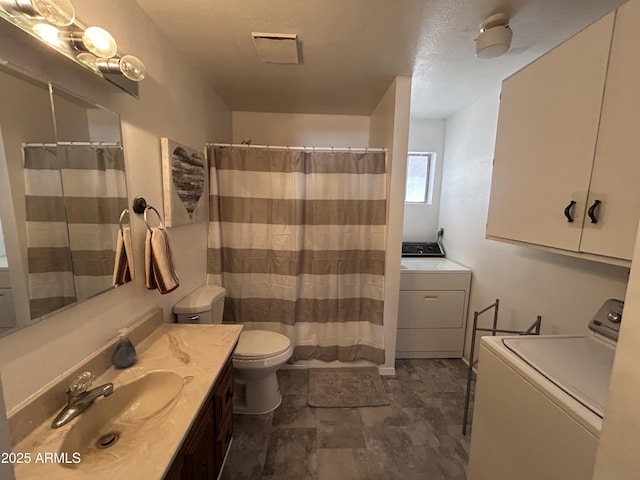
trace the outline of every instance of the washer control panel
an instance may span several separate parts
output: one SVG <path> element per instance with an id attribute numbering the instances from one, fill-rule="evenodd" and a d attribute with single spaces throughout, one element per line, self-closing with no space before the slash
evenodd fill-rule
<path id="1" fill-rule="evenodd" d="M 617 341 L 619 332 L 620 324 L 622 320 L 622 313 L 624 305 L 623 301 L 615 299 L 608 299 L 600 308 L 589 324 L 589 328 L 594 332 L 612 340 Z"/>

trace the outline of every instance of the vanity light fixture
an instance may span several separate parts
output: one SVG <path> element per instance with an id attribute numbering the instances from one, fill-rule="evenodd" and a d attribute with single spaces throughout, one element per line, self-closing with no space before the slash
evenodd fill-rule
<path id="1" fill-rule="evenodd" d="M 142 61 L 134 55 L 119 54 L 116 40 L 106 29 L 96 26 L 85 27 L 75 16 L 75 10 L 70 0 L 0 0 L 0 19 L 8 21 L 33 36 L 44 42 L 68 58 L 92 70 L 101 77 L 135 97 L 138 97 L 138 82 L 146 77 L 146 69 Z"/>
<path id="2" fill-rule="evenodd" d="M 503 13 L 496 13 L 486 18 L 480 25 L 480 35 L 476 38 L 475 50 L 477 58 L 486 59 L 495 58 L 502 55 L 508 51 L 511 45 L 512 35 L 512 31 L 509 25 L 509 17 Z"/>
<path id="3" fill-rule="evenodd" d="M 117 44 L 113 36 L 106 30 L 100 27 L 92 26 L 83 31 L 72 32 L 70 36 L 70 40 L 73 46 L 78 50 L 92 52 L 96 57 L 105 58 L 110 58 L 117 54 Z"/>
<path id="4" fill-rule="evenodd" d="M 68 26 L 73 24 L 75 19 L 75 11 L 73 6 L 69 0 L 0 0 L 0 6 L 9 13 L 17 12 L 36 19 L 42 19 L 55 26 Z"/>
<path id="5" fill-rule="evenodd" d="M 132 81 L 141 81 L 146 76 L 146 69 L 142 61 L 133 55 L 126 55 L 121 58 L 99 58 L 87 52 L 78 55 L 77 59 L 90 68 L 96 71 L 107 74 L 110 73 L 120 73 Z"/>

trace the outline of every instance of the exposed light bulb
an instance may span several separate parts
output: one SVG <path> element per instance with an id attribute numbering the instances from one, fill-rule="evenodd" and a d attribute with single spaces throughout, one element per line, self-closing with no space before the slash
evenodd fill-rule
<path id="1" fill-rule="evenodd" d="M 75 11 L 73 6 L 69 0 L 31 0 L 29 2 L 38 13 L 41 16 L 49 23 L 56 26 L 67 26 L 72 24 L 75 19 Z M 17 4 L 24 3 L 22 0 L 18 0 Z"/>
<path id="2" fill-rule="evenodd" d="M 140 81 L 145 78 L 146 70 L 144 64 L 136 57 L 132 55 L 126 55 L 121 58 L 96 58 L 93 54 L 85 52 L 78 55 L 76 58 L 81 62 L 90 68 L 105 74 L 121 74 L 133 81 Z"/>
<path id="3" fill-rule="evenodd" d="M 59 47 L 61 45 L 59 36 L 60 32 L 59 29 L 52 25 L 48 24 L 41 23 L 37 24 L 33 27 L 33 31 L 43 40 L 53 46 Z"/>
<path id="4" fill-rule="evenodd" d="M 145 78 L 146 72 L 146 68 L 142 61 L 135 56 L 131 55 L 124 55 L 120 60 L 119 64 L 119 68 L 123 75 L 131 80 L 136 81 L 140 81 Z"/>
<path id="5" fill-rule="evenodd" d="M 0 0 L 0 6 L 9 13 L 18 12 L 31 17 L 41 18 L 53 25 L 58 26 L 67 26 L 72 24 L 75 19 L 75 11 L 73 6 L 69 0 Z"/>
<path id="6" fill-rule="evenodd" d="M 81 62 L 81 63 L 95 71 L 99 71 L 98 62 L 98 58 L 94 55 L 88 52 L 84 52 L 77 55 L 77 60 Z"/>
<path id="7" fill-rule="evenodd" d="M 113 36 L 103 28 L 95 26 L 91 26 L 85 30 L 80 39 L 82 45 L 78 45 L 77 36 L 75 33 L 72 39 L 75 45 L 92 53 L 97 57 L 106 58 L 113 57 L 117 52 L 117 45 Z"/>

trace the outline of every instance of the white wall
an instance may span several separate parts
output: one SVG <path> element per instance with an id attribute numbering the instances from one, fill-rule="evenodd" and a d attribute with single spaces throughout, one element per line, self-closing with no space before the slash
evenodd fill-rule
<path id="1" fill-rule="evenodd" d="M 98 2 L 91 0 L 74 0 L 77 16 L 85 24 L 98 24 L 113 33 L 122 52 L 134 53 L 144 61 L 149 74 L 140 85 L 140 100 L 129 96 L 83 69 L 51 53 L 41 58 L 34 55 L 30 40 L 13 41 L 2 38 L 0 56 L 30 70 L 41 69 L 56 82 L 92 101 L 120 113 L 126 162 L 129 197 L 143 196 L 162 213 L 162 198 L 160 137 L 166 136 L 199 149 L 207 140 L 231 141 L 231 111 L 172 46 L 135 3 L 125 0 Z M 206 273 L 206 222 L 169 230 L 177 272 L 182 286 L 174 292 L 164 296 L 144 288 L 143 273 L 143 236 L 145 231 L 142 219 L 132 215 L 136 276 L 132 282 L 44 320 L 37 324 L 0 339 L 0 369 L 2 374 L 6 407 L 10 410 L 23 400 L 115 336 L 119 327 L 126 325 L 156 306 L 163 307 L 166 321 L 171 319 L 171 308 L 174 303 L 204 282 Z"/>
<path id="2" fill-rule="evenodd" d="M 442 177 L 445 140 L 446 121 L 439 119 L 411 118 L 409 129 L 409 152 L 435 152 L 435 165 L 432 181 L 432 204 L 404 204 L 403 241 L 414 242 L 435 241 L 438 228 L 438 221 L 440 201 L 441 181 Z"/>
<path id="3" fill-rule="evenodd" d="M 371 116 L 370 139 L 369 147 L 387 148 L 387 190 L 388 194 L 387 227 L 384 310 L 385 364 L 378 370 L 383 374 L 394 374 L 397 330 L 402 233 L 402 221 L 403 215 L 409 128 L 409 113 L 411 89 L 411 77 L 396 77 L 379 102 Z"/>
<path id="4" fill-rule="evenodd" d="M 307 146 L 326 147 L 367 147 L 369 140 L 369 116 L 331 115 L 246 112 L 233 112 L 232 117 L 233 143 L 239 143 L 246 138 L 250 138 L 253 145 Z"/>
<path id="5" fill-rule="evenodd" d="M 598 263 L 485 239 L 493 153 L 496 134 L 499 94 L 496 90 L 447 120 L 440 214 L 440 225 L 445 228 L 447 257 L 471 268 L 473 272 L 470 300 L 468 330 L 471 326 L 474 311 L 479 310 L 492 303 L 496 298 L 500 299 L 499 325 L 505 328 L 522 329 L 534 321 L 537 314 L 542 315 L 542 333 L 586 333 L 588 322 L 606 298 L 624 299 L 628 274 L 628 269 Z M 464 354 L 468 357 L 469 337 L 468 333 Z"/>

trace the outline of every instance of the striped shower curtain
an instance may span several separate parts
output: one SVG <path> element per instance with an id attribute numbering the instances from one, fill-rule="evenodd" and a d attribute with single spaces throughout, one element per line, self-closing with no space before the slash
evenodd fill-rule
<path id="1" fill-rule="evenodd" d="M 120 212 L 127 206 L 124 160 L 121 147 L 81 145 L 31 146 L 23 146 L 25 165 L 24 171 L 26 200 L 27 251 L 31 318 L 36 318 L 54 311 L 64 306 L 95 295 L 111 287 Z"/>
<path id="2" fill-rule="evenodd" d="M 27 255 L 28 281 L 29 285 L 30 315 L 32 319 L 37 318 L 76 302 L 71 256 L 64 203 L 60 165 L 56 151 L 56 146 L 31 146 L 23 145 L 26 213 Z"/>
<path id="3" fill-rule="evenodd" d="M 208 283 L 223 285 L 227 291 L 224 320 L 243 323 L 246 328 L 271 330 L 287 335 L 295 346 L 291 361 L 311 359 L 350 361 L 365 359 L 379 364 L 384 362 L 383 312 L 386 211 L 386 187 L 385 154 L 381 152 L 330 152 L 238 147 L 210 147 L 208 153 L 211 171 L 210 222 L 208 257 Z"/>

